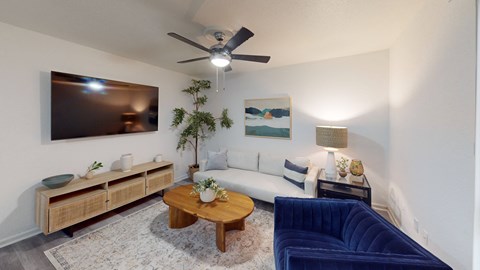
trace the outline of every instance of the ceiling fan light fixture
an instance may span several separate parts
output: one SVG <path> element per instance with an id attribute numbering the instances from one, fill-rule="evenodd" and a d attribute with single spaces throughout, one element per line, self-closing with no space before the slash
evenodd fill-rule
<path id="1" fill-rule="evenodd" d="M 217 67 L 221 67 L 221 68 L 225 67 L 229 65 L 231 61 L 231 57 L 226 53 L 222 52 L 214 52 L 210 57 L 210 59 L 211 63 Z"/>

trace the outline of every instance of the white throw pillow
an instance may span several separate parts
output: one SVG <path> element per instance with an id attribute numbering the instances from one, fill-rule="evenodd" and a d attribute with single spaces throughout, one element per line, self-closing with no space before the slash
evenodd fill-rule
<path id="1" fill-rule="evenodd" d="M 287 159 L 285 159 L 284 170 L 284 174 L 283 178 L 300 188 L 304 190 L 304 184 L 308 171 L 308 167 L 300 166 L 291 162 Z"/>
<path id="2" fill-rule="evenodd" d="M 227 153 L 227 159 L 228 167 L 241 169 L 253 171 L 258 171 L 258 152 L 247 152 L 235 151 L 229 150 Z"/>
<path id="3" fill-rule="evenodd" d="M 268 154 L 264 153 L 260 153 L 259 156 L 259 172 L 272 175 L 283 176 L 284 172 L 284 169 L 285 157 Z"/>
<path id="4" fill-rule="evenodd" d="M 205 170 L 207 171 L 210 170 L 226 170 L 227 168 L 227 156 L 226 151 L 222 151 L 218 152 L 208 151 L 207 154 L 207 162 Z"/>

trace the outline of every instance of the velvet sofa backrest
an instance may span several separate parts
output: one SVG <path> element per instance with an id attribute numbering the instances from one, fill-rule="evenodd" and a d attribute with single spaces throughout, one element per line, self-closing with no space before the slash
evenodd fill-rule
<path id="1" fill-rule="evenodd" d="M 343 225 L 354 203 L 348 201 L 323 199 L 312 199 L 307 200 L 298 198 L 289 198 L 275 197 L 275 230 L 286 229 L 290 229 L 303 230 L 324 233 L 341 239 Z M 320 204 L 318 200 L 322 200 Z"/>
<path id="2" fill-rule="evenodd" d="M 412 245 L 410 240 L 396 228 L 381 218 L 371 208 L 361 203 L 357 203 L 351 210 L 345 221 L 342 234 L 343 241 L 349 249 L 353 251 L 372 252 L 386 253 L 401 254 L 418 255 L 420 254 L 419 250 Z"/>

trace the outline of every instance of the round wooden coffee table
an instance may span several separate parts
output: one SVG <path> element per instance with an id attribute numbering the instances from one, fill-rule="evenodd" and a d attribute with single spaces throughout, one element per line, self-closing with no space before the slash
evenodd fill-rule
<path id="1" fill-rule="evenodd" d="M 226 252 L 225 241 L 225 232 L 231 230 L 245 230 L 245 218 L 249 216 L 253 211 L 254 205 L 252 199 L 245 195 L 236 192 L 228 191 L 229 201 L 221 201 L 217 199 L 213 202 L 207 203 L 202 202 L 199 197 L 193 197 L 189 195 L 192 190 L 192 184 L 177 187 L 165 193 L 163 200 L 169 207 L 169 228 L 184 228 L 196 222 L 198 218 L 204 219 L 216 223 L 216 245 L 221 252 Z"/>

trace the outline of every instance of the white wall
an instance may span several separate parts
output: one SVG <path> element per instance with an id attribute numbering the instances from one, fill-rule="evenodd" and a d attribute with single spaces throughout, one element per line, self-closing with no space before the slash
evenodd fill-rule
<path id="1" fill-rule="evenodd" d="M 349 147 L 338 151 L 336 158 L 345 155 L 350 158 L 357 158 L 363 161 L 369 181 L 372 186 L 373 202 L 385 205 L 388 184 L 387 173 L 388 141 L 388 81 L 389 71 L 388 50 L 371 53 L 279 68 L 237 75 L 226 75 L 226 90 L 218 93 L 211 91 L 207 108 L 218 115 L 224 106 L 228 108 L 235 125 L 229 130 L 220 130 L 214 139 L 209 141 L 206 148 L 230 147 L 251 150 L 310 157 L 318 165 L 323 167 L 326 162 L 326 152 L 315 143 L 315 126 L 320 125 L 343 125 L 349 128 Z M 292 140 L 249 137 L 244 136 L 244 99 L 280 97 L 290 96 L 292 100 L 292 115 L 293 123 Z M 215 78 L 213 78 L 212 88 L 215 89 Z M 235 68 L 235 61 L 231 66 Z"/>
<path id="2" fill-rule="evenodd" d="M 83 174 L 87 166 L 95 160 L 102 161 L 106 166 L 102 171 L 109 170 L 112 163 L 125 153 L 134 153 L 134 163 L 151 161 L 155 154 L 162 153 L 165 159 L 175 162 L 175 175 L 178 179 L 185 175 L 187 164 L 191 164 L 192 156 L 189 152 L 180 155 L 175 151 L 176 139 L 175 133 L 169 129 L 173 106 L 188 106 L 190 100 L 179 91 L 190 84 L 187 76 L 85 47 L 4 24 L 0 24 L 0 81 L 2 85 L 0 93 L 0 107 L 2 128 L 0 134 L 0 171 L 2 172 L 0 194 L 0 246 L 39 231 L 34 224 L 34 191 L 42 179 L 49 176 L 65 173 Z M 85 139 L 50 142 L 50 70 L 87 75 L 122 81 L 158 86 L 160 90 L 160 103 L 159 131 L 145 134 L 100 137 Z"/>
<path id="3" fill-rule="evenodd" d="M 476 117 L 475 158 L 475 192 L 474 215 L 474 221 L 473 254 L 480 254 L 480 168 L 480 114 L 480 110 L 477 105 L 480 104 L 480 95 L 476 94 Z M 476 83 L 476 89 L 480 89 L 480 69 L 478 68 L 478 64 L 480 61 L 480 55 L 478 54 L 480 47 L 480 39 L 478 33 L 478 29 L 480 29 L 480 20 L 478 19 L 478 15 L 480 11 L 479 1 L 476 0 L 477 6 L 477 18 L 476 26 L 477 24 L 476 39 L 477 46 L 476 51 L 477 52 L 476 59 L 477 66 Z M 473 256 L 473 269 L 480 270 L 480 256 Z"/>
<path id="4" fill-rule="evenodd" d="M 474 167 L 475 117 L 475 65 L 476 61 L 475 42 L 476 38 L 475 25 L 475 1 L 460 0 L 446 1 L 431 0 L 424 8 L 391 49 L 390 58 L 391 63 L 390 96 L 390 177 L 402 214 L 402 228 L 412 237 L 456 269 L 472 269 L 473 255 Z M 419 234 L 415 231 L 413 223 L 414 216 L 419 220 Z M 423 230 L 428 231 L 428 244 L 421 235 Z"/>

